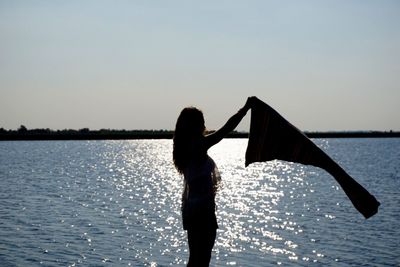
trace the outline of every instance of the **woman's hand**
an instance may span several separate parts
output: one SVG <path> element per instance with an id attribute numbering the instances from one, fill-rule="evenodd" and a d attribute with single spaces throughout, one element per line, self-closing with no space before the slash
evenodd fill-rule
<path id="1" fill-rule="evenodd" d="M 244 107 L 246 110 L 246 111 L 252 108 L 254 104 L 256 99 L 258 98 L 254 96 L 250 96 L 252 97 L 248 97 Z"/>

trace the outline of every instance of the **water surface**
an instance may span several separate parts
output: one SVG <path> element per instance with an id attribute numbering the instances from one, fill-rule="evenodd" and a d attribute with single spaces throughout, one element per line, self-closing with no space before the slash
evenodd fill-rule
<path id="1" fill-rule="evenodd" d="M 172 166 L 172 140 L 134 140 L 128 141 L 62 141 L 0 142 L 0 266 L 184 266 L 188 257 L 186 234 L 182 228 L 180 214 L 180 195 L 182 191 L 182 179 Z M 217 215 L 219 227 L 211 265 L 219 266 L 400 266 L 400 254 L 400 139 L 383 139 L 322 139 L 315 142 L 336 160 L 359 182 L 375 195 L 382 204 L 378 214 L 366 221 L 355 209 L 331 176 L 318 168 L 279 161 L 253 164 L 244 168 L 244 156 L 247 139 L 226 139 L 208 152 L 215 160 L 222 174 L 223 183 L 217 195 Z"/>

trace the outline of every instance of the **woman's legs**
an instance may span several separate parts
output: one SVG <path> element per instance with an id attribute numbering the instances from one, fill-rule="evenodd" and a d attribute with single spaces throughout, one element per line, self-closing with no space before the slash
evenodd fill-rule
<path id="1" fill-rule="evenodd" d="M 216 229 L 192 229 L 187 231 L 188 236 L 189 250 L 190 254 L 189 259 L 187 266 L 190 267 L 200 267 L 209 266 L 210 261 L 211 257 L 212 248 L 213 248 L 216 236 Z"/>

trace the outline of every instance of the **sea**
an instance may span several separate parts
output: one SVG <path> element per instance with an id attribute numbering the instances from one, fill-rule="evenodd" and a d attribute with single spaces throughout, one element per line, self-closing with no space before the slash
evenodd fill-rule
<path id="1" fill-rule="evenodd" d="M 183 179 L 175 170 L 172 159 L 172 140 L 103 140 L 95 141 L 0 141 L 0 266 L 185 266 L 189 256 L 186 232 L 182 228 L 180 208 Z M 323 170 L 315 167 L 281 161 L 255 163 L 245 168 L 244 159 L 248 139 L 225 139 L 210 149 L 209 154 L 215 161 L 222 175 L 222 182 L 217 194 L 217 218 L 219 227 L 210 266 L 400 266 L 400 138 L 345 138 L 341 139 L 313 139 L 315 143 L 332 157 L 354 178 L 381 202 L 378 214 L 366 220 L 353 206 L 333 177 Z"/>

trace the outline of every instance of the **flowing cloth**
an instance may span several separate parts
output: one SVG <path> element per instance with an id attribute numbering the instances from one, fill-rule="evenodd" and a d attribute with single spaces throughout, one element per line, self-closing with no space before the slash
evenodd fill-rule
<path id="1" fill-rule="evenodd" d="M 256 99 L 251 111 L 251 117 L 249 138 L 246 153 L 246 166 L 254 162 L 263 162 L 277 159 L 292 162 L 319 167 L 327 171 L 334 177 L 351 201 L 356 209 L 366 218 L 373 216 L 378 210 L 379 203 L 376 198 L 345 172 L 341 167 L 319 148 L 303 133 L 290 123 L 272 108 L 268 105 L 260 100 Z"/>

